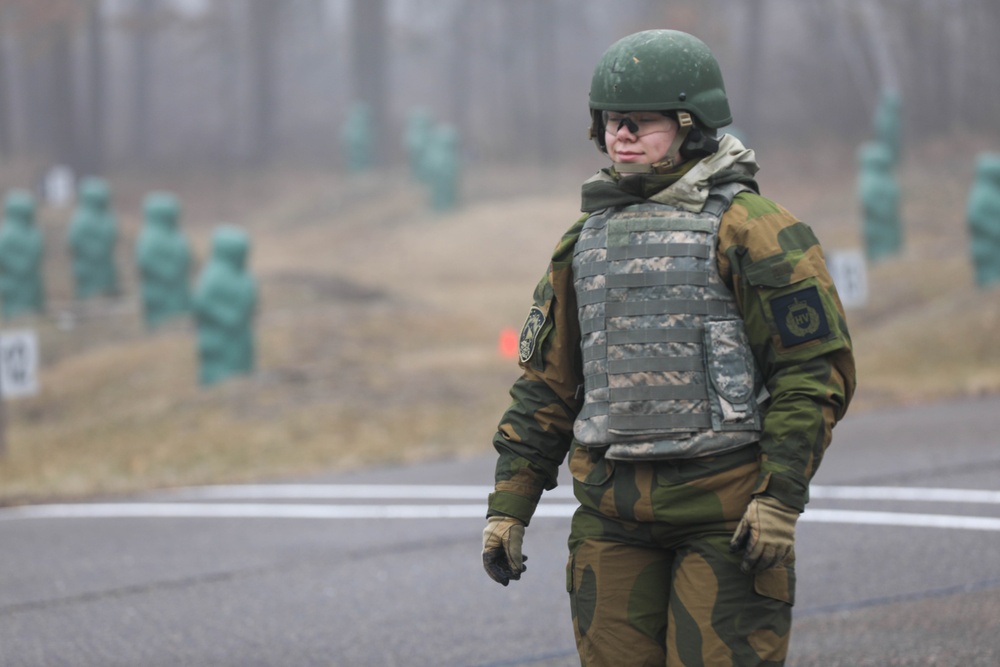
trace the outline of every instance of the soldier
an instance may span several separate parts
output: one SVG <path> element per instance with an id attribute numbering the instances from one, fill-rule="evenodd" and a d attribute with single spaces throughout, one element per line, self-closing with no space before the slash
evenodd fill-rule
<path id="1" fill-rule="evenodd" d="M 782 665 L 786 656 L 794 595 L 794 528 L 808 498 L 808 485 L 853 394 L 856 373 L 844 313 L 813 231 L 782 207 L 758 194 L 755 153 L 718 129 L 732 121 L 718 63 L 706 45 L 691 35 L 669 29 L 635 33 L 613 44 L 596 66 L 590 91 L 591 137 L 613 163 L 582 185 L 582 217 L 564 234 L 538 287 L 518 344 L 522 374 L 511 389 L 512 401 L 492 442 L 499 455 L 483 538 L 483 562 L 489 576 L 505 586 L 523 573 L 522 540 L 543 491 L 556 486 L 558 468 L 567 457 L 579 506 L 571 522 L 567 584 L 578 651 L 583 665 Z"/>

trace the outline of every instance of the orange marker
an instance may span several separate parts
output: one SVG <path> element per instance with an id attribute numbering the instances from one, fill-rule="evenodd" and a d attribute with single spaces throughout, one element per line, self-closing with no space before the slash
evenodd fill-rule
<path id="1" fill-rule="evenodd" d="M 518 332 L 513 328 L 508 327 L 502 330 L 499 337 L 498 350 L 501 355 L 506 358 L 515 358 L 518 353 Z"/>

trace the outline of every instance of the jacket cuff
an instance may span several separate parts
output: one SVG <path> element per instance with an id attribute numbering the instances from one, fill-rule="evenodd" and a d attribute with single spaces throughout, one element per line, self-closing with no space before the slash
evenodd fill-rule
<path id="1" fill-rule="evenodd" d="M 537 501 L 515 493 L 504 491 L 497 491 L 489 494 L 487 517 L 497 515 L 504 515 L 516 518 L 528 525 L 537 505 Z"/>
<path id="2" fill-rule="evenodd" d="M 764 494 L 773 497 L 799 512 L 803 512 L 808 501 L 808 484 L 788 475 L 761 470 L 757 483 L 752 495 Z"/>

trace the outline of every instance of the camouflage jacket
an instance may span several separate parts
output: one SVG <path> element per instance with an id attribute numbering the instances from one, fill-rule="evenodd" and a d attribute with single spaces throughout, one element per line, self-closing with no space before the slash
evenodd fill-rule
<path id="1" fill-rule="evenodd" d="M 854 359 L 844 312 L 824 260 L 820 244 L 810 228 L 779 205 L 759 195 L 752 177 L 757 169 L 753 154 L 726 134 L 719 153 L 665 175 L 616 177 L 606 170 L 583 184 L 583 216 L 567 231 L 556 246 L 548 270 L 535 289 L 533 306 L 520 338 L 521 376 L 511 388 L 512 403 L 502 418 L 493 442 L 498 454 L 494 490 L 489 499 L 489 514 L 513 515 L 528 524 L 543 490 L 555 488 L 558 470 L 574 442 L 572 425 L 581 407 L 582 364 L 578 315 L 572 272 L 574 247 L 587 216 L 601 209 L 655 200 L 699 211 L 711 186 L 735 180 L 749 185 L 755 191 L 740 193 L 721 219 L 716 259 L 721 277 L 734 294 L 756 360 L 770 395 L 758 448 L 759 474 L 754 493 L 766 493 L 801 511 L 808 500 L 808 486 L 830 442 L 833 426 L 844 416 L 855 387 Z M 806 307 L 819 316 L 808 329 L 798 325 L 796 315 Z"/>

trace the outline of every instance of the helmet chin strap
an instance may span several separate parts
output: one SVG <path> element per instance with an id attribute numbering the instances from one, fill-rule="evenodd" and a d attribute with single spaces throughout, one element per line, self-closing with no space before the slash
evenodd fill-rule
<path id="1" fill-rule="evenodd" d="M 614 168 L 620 175 L 643 174 L 655 173 L 660 174 L 668 172 L 680 163 L 680 149 L 694 126 L 692 116 L 684 110 L 677 113 L 678 130 L 663 160 L 650 164 L 627 163 L 613 162 Z"/>

